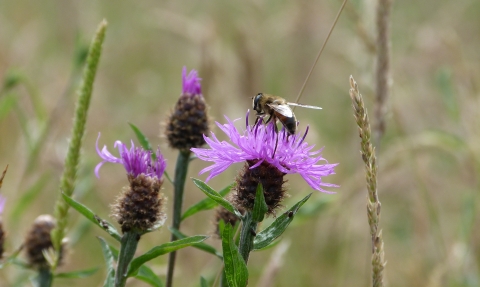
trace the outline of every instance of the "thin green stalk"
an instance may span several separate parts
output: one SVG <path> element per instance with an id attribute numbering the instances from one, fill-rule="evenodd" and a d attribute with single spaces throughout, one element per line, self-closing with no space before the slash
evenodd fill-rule
<path id="1" fill-rule="evenodd" d="M 89 50 L 87 61 L 83 76 L 83 81 L 79 90 L 79 96 L 76 107 L 71 137 L 65 162 L 64 170 L 60 181 L 59 194 L 54 210 L 55 217 L 57 222 L 57 227 L 51 231 L 52 242 L 59 255 L 60 253 L 61 243 L 65 233 L 65 229 L 68 222 L 68 213 L 69 205 L 62 199 L 61 193 L 71 196 L 74 190 L 77 170 L 80 157 L 80 151 L 83 137 L 85 130 L 86 119 L 92 93 L 94 81 L 100 57 L 107 24 L 104 19 L 99 25 Z M 55 270 L 59 260 L 58 255 L 51 270 Z"/>
<path id="2" fill-rule="evenodd" d="M 249 255 L 254 246 L 254 240 L 256 233 L 258 222 L 254 221 L 251 212 L 247 211 L 244 216 L 242 223 L 240 238 L 239 245 L 239 251 L 245 262 L 248 263 Z"/>
<path id="3" fill-rule="evenodd" d="M 175 171 L 174 184 L 174 188 L 173 219 L 172 227 L 177 230 L 179 230 L 181 221 L 183 198 L 184 196 L 184 188 L 190 160 L 190 151 L 180 151 L 177 160 Z M 174 269 L 176 258 L 176 252 L 170 252 L 169 257 L 168 268 L 166 282 L 166 287 L 172 287 L 173 281 Z M 173 241 L 177 239 L 177 238 L 173 233 L 170 240 Z"/>
<path id="4" fill-rule="evenodd" d="M 127 273 L 128 267 L 134 256 L 140 238 L 140 234 L 134 231 L 130 231 L 125 233 L 122 237 L 121 242 L 121 246 L 119 255 L 118 259 L 117 268 L 115 275 L 115 287 L 121 287 L 125 286 L 127 278 Z"/>
<path id="5" fill-rule="evenodd" d="M 45 267 L 47 268 L 42 268 L 38 271 L 38 275 L 35 279 L 38 287 L 48 287 L 52 286 L 53 280 L 53 275 L 49 267 Z"/>

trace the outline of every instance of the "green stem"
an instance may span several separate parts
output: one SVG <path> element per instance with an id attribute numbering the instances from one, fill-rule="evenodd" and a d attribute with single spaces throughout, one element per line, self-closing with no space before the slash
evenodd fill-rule
<path id="1" fill-rule="evenodd" d="M 50 268 L 48 267 L 44 268 L 42 268 L 38 271 L 38 275 L 36 278 L 37 284 L 38 282 L 38 287 L 48 287 L 52 286 L 53 279 L 53 275 Z"/>
<path id="2" fill-rule="evenodd" d="M 173 219 L 172 227 L 179 231 L 181 220 L 183 199 L 185 182 L 189 165 L 190 151 L 180 151 L 178 156 L 175 170 L 174 187 L 174 198 Z M 170 252 L 169 257 L 168 268 L 166 282 L 166 287 L 172 287 L 173 281 L 174 268 L 176 259 L 176 252 Z M 173 241 L 177 239 L 177 238 L 173 233 L 170 240 Z"/>
<path id="3" fill-rule="evenodd" d="M 249 211 L 245 213 L 244 218 L 242 222 L 242 227 L 240 237 L 239 247 L 239 251 L 245 262 L 248 263 L 249 254 L 254 246 L 254 240 L 256 233 L 258 222 L 254 221 L 252 217 L 252 213 Z"/>
<path id="4" fill-rule="evenodd" d="M 127 278 L 126 274 L 127 274 L 128 267 L 130 263 L 133 258 L 141 235 L 134 231 L 130 231 L 125 233 L 122 237 L 121 242 L 121 246 L 119 255 L 117 268 L 115 276 L 115 287 L 121 287 L 125 286 Z"/>

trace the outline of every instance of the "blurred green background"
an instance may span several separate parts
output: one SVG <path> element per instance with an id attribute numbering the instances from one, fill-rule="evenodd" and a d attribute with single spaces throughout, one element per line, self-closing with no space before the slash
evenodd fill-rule
<path id="1" fill-rule="evenodd" d="M 96 179 L 92 170 L 100 160 L 95 151 L 95 140 L 101 131 L 100 146 L 107 145 L 111 151 L 115 140 L 127 142 L 135 137 L 127 122 L 135 124 L 148 136 L 152 144 L 160 146 L 169 163 L 168 172 L 172 175 L 177 153 L 169 149 L 163 136 L 165 120 L 181 92 L 181 70 L 184 65 L 199 71 L 212 120 L 212 130 L 223 139 L 213 121 L 224 122 L 224 116 L 243 119 L 255 93 L 266 92 L 294 100 L 333 21 L 341 1 L 174 1 L 4 1 L 0 2 L 0 78 L 3 82 L 0 98 L 0 170 L 10 164 L 1 192 L 8 200 L 3 216 L 4 226 L 8 233 L 6 251 L 10 252 L 20 245 L 29 226 L 38 215 L 52 212 L 67 146 L 82 61 L 97 25 L 104 17 L 109 24 L 93 93 L 76 193 L 76 198 L 107 219 L 110 205 L 127 181 L 122 166 L 105 165 Z M 388 286 L 479 286 L 480 233 L 479 228 L 480 115 L 479 111 L 480 41 L 479 1 L 407 1 L 394 1 L 391 20 L 391 96 L 388 100 L 387 131 L 377 147 L 379 196 L 382 203 L 381 219 L 387 264 L 385 277 Z M 283 264 L 272 277 L 261 279 L 274 257 L 275 248 L 253 254 L 249 262 L 250 286 L 370 286 L 370 240 L 366 212 L 366 188 L 358 135 L 348 94 L 350 74 L 357 81 L 374 124 L 374 34 L 375 1 L 349 1 L 304 93 L 301 103 L 323 107 L 322 111 L 295 109 L 301 126 L 311 125 L 306 141 L 319 147 L 325 146 L 324 157 L 331 163 L 339 163 L 337 174 L 324 180 L 341 186 L 331 195 L 315 192 L 282 239 L 291 244 L 283 257 Z M 69 228 L 70 250 L 61 272 L 105 265 L 96 236 L 108 237 L 72 210 Z M 212 279 L 220 267 L 219 259 L 189 247 L 179 252 L 175 286 L 199 286 L 199 275 Z M 213 233 L 212 212 L 205 212 L 183 222 L 182 231 L 188 235 Z M 284 204 L 289 206 L 312 191 L 300 176 L 288 176 L 291 197 Z M 11 266 L 0 271 L 0 286 L 25 285 L 25 272 Z M 105 273 L 103 266 L 93 277 L 78 280 L 58 279 L 55 286 L 102 286 Z M 164 228 L 143 238 L 138 251 L 144 252 L 154 245 L 169 241 L 170 233 Z M 218 190 L 232 181 L 241 165 L 236 165 L 208 183 Z M 205 197 L 188 181 L 184 209 Z M 165 274 L 167 255 L 151 262 L 150 266 L 159 274 Z M 191 165 L 189 176 L 206 179 L 197 172 L 208 164 L 197 160 Z M 163 192 L 172 199 L 172 185 L 166 181 Z M 147 286 L 143 282 L 132 280 L 129 286 Z M 211 237 L 207 242 L 219 247 L 221 243 Z M 171 199 L 166 211 L 170 216 Z"/>

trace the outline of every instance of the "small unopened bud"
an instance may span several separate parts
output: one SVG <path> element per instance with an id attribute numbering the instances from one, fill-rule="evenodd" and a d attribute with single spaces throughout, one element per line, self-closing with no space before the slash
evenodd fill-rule
<path id="1" fill-rule="evenodd" d="M 188 75 L 185 66 L 182 72 L 183 84 L 183 91 L 175 106 L 174 110 L 167 121 L 166 134 L 170 147 L 186 152 L 193 148 L 202 146 L 205 142 L 203 135 L 209 132 L 207 112 L 207 107 L 201 91 L 200 78 L 198 78 L 197 72 L 193 69 Z"/>
<path id="2" fill-rule="evenodd" d="M 233 226 L 235 226 L 239 219 L 238 217 L 223 207 L 222 206 L 218 206 L 215 211 L 214 222 L 215 230 L 215 234 L 220 237 L 220 233 L 219 224 L 221 220 L 223 220 L 225 224 L 230 224 Z M 245 209 L 241 206 L 237 206 L 237 209 L 241 212 L 239 213 L 244 214 Z M 231 201 L 231 197 L 227 200 Z"/>
<path id="3" fill-rule="evenodd" d="M 25 242 L 25 249 L 27 257 L 28 262 L 33 268 L 38 269 L 46 268 L 49 264 L 44 255 L 49 252 L 49 249 L 53 249 L 53 247 L 50 235 L 51 230 L 56 226 L 55 220 L 52 216 L 48 215 L 39 215 L 35 220 L 26 237 Z M 63 256 L 64 250 L 63 244 L 60 253 L 60 260 L 59 265 L 61 264 L 61 260 Z"/>

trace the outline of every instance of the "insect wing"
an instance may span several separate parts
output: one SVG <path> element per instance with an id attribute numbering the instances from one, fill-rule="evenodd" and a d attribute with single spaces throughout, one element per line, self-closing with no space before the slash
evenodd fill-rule
<path id="1" fill-rule="evenodd" d="M 281 105 L 274 103 L 270 103 L 272 104 L 266 104 L 276 112 L 288 118 L 294 117 L 293 116 L 293 112 L 289 106 L 287 105 Z"/>
<path id="2" fill-rule="evenodd" d="M 305 105 L 294 103 L 287 102 L 288 105 L 293 106 L 301 107 L 305 108 L 316 109 L 323 109 L 320 107 L 308 105 Z"/>

